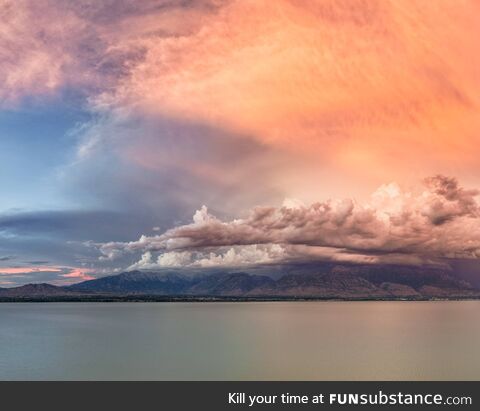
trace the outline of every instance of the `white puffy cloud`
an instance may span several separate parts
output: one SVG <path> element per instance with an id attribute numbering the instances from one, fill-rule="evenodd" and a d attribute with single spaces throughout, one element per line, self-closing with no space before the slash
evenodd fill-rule
<path id="1" fill-rule="evenodd" d="M 203 268 L 214 267 L 236 267 L 283 262 L 287 255 L 287 251 L 284 247 L 276 244 L 270 245 L 252 245 L 228 247 L 221 248 L 215 252 L 211 251 L 171 251 L 162 253 L 155 259 L 151 251 L 145 252 L 138 261 L 129 267 L 130 270 L 141 269 L 152 269 L 182 267 L 199 267 Z"/>

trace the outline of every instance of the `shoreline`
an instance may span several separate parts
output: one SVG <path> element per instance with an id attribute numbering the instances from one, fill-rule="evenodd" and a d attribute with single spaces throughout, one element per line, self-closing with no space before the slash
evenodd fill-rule
<path id="1" fill-rule="evenodd" d="M 158 302 L 183 303 L 187 302 L 196 303 L 203 302 L 207 303 L 218 302 L 397 302 L 456 301 L 480 301 L 480 296 L 431 297 L 420 297 L 416 298 L 402 297 L 395 298 L 353 297 L 344 298 L 340 297 L 266 297 L 207 296 L 166 296 L 144 295 L 132 295 L 118 296 L 99 295 L 95 296 L 60 296 L 56 297 L 52 296 L 46 297 L 0 297 L 0 303 L 62 303 L 66 302 L 89 303 L 108 303 L 129 302 L 133 303 Z"/>

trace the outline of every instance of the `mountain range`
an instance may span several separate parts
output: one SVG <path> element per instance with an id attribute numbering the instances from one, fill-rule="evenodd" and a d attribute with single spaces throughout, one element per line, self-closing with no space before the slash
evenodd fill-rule
<path id="1" fill-rule="evenodd" d="M 193 272 L 174 270 L 156 272 L 150 271 L 131 271 L 87 281 L 68 286 L 56 286 L 48 284 L 30 284 L 13 288 L 0 288 L 0 300 L 40 300 L 44 299 L 65 300 L 94 299 L 132 297 L 143 299 L 148 296 L 152 298 L 176 298 L 195 299 L 211 297 L 222 298 L 263 299 L 279 298 L 292 299 L 302 298 L 325 299 L 417 299 L 444 298 L 480 298 L 480 286 L 476 283 L 460 277 L 450 270 L 436 267 L 421 267 L 386 265 L 344 264 L 324 263 L 310 266 L 292 266 L 273 269 L 265 269 L 259 273 L 242 271 L 208 271 Z"/>

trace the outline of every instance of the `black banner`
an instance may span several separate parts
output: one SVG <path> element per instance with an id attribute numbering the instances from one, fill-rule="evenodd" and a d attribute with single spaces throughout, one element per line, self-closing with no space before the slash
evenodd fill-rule
<path id="1" fill-rule="evenodd" d="M 383 409 L 408 410 L 425 409 L 441 409 L 478 410 L 480 402 L 480 382 L 0 382 L 0 401 L 4 410 L 32 410 L 37 408 L 51 410 L 91 409 L 112 410 L 230 410 L 234 411 L 249 410 L 278 410 Z"/>

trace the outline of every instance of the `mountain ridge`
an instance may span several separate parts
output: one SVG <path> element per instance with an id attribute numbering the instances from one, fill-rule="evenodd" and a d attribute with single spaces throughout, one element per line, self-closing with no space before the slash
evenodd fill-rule
<path id="1" fill-rule="evenodd" d="M 65 297 L 124 296 L 201 297 L 281 298 L 358 299 L 389 299 L 462 298 L 475 298 L 480 296 L 480 288 L 440 268 L 429 268 L 394 266 L 381 266 L 334 264 L 326 264 L 320 267 L 313 266 L 296 270 L 292 269 L 285 274 L 278 276 L 251 273 L 243 271 L 223 272 L 225 271 L 205 272 L 189 275 L 179 270 L 157 272 L 153 271 L 129 271 L 82 282 L 68 286 L 56 286 L 49 284 L 30 284 L 13 288 L 0 288 L 0 299 L 19 298 Z"/>

